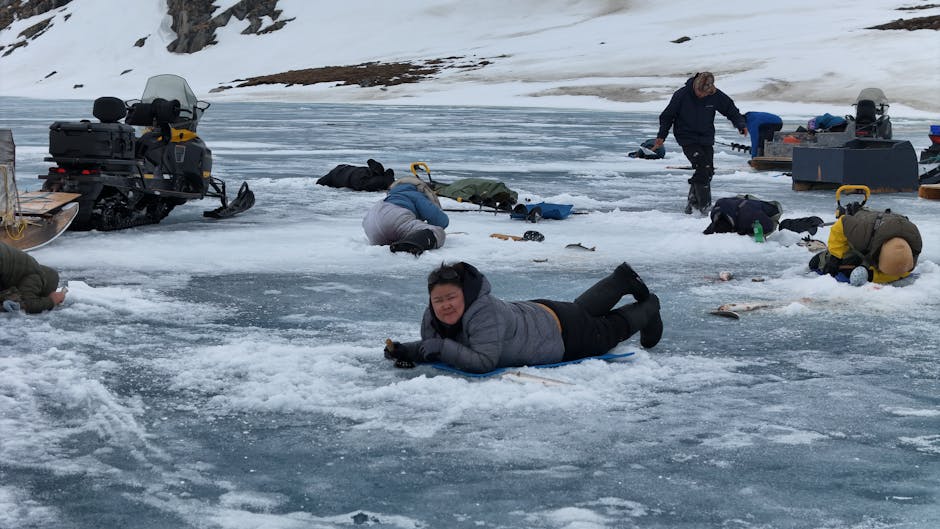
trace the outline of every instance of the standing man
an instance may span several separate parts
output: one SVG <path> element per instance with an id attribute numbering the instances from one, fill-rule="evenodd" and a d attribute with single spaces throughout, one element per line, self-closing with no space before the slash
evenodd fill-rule
<path id="1" fill-rule="evenodd" d="M 710 183 L 714 172 L 713 163 L 714 151 L 713 147 L 715 134 L 714 119 L 716 110 L 725 116 L 742 135 L 748 134 L 745 120 L 730 97 L 715 88 L 713 74 L 709 72 L 701 72 L 688 79 L 685 85 L 674 93 L 669 103 L 660 116 L 660 128 L 656 138 L 653 151 L 662 146 L 671 128 L 679 145 L 690 162 L 694 171 L 693 175 L 688 181 L 690 188 L 685 213 L 690 215 L 695 208 L 704 213 L 711 205 Z"/>

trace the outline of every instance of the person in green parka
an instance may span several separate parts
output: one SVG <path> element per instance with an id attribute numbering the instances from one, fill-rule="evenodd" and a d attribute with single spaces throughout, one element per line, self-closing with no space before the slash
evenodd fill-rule
<path id="1" fill-rule="evenodd" d="M 865 280 L 883 284 L 893 282 L 908 276 L 916 266 L 918 257 L 922 251 L 923 241 L 917 226 L 905 216 L 889 211 L 876 211 L 865 208 L 852 208 L 845 214 L 841 215 L 831 229 L 826 250 L 815 255 L 809 263 L 810 269 L 822 274 L 829 274 L 841 282 L 852 282 L 849 274 L 858 268 L 867 273 L 867 277 L 861 277 L 857 280 L 861 285 Z"/>
<path id="2" fill-rule="evenodd" d="M 47 266 L 39 264 L 34 258 L 23 251 L 0 242 L 0 310 L 10 312 L 21 310 L 33 314 L 52 309 L 64 301 L 66 293 L 56 291 L 60 277 L 57 271 Z"/>

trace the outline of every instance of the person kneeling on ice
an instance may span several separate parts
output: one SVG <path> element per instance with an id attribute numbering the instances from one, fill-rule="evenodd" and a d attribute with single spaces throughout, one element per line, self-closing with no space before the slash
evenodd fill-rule
<path id="1" fill-rule="evenodd" d="M 710 212 L 710 223 L 703 233 L 707 234 L 735 232 L 740 235 L 752 235 L 755 230 L 755 223 L 760 224 L 762 236 L 768 235 L 777 229 L 779 219 L 782 213 L 782 207 L 779 202 L 761 200 L 751 195 L 737 195 L 739 196 L 718 199 Z"/>
<path id="2" fill-rule="evenodd" d="M 428 275 L 429 306 L 424 313 L 421 329 L 422 340 L 408 343 L 388 342 L 385 351 L 386 358 L 407 362 L 431 362 L 442 361 L 467 372 L 484 373 L 502 367 L 548 364 L 603 355 L 639 331 L 642 347 L 651 348 L 659 342 L 663 331 L 659 300 L 626 262 L 619 265 L 614 272 L 593 285 L 573 302 L 541 300 L 506 302 L 491 294 L 491 286 L 485 276 L 470 264 L 459 262 L 451 265 L 443 264 Z M 636 302 L 613 308 L 627 294 L 632 295 Z"/>
<path id="3" fill-rule="evenodd" d="M 371 245 L 389 245 L 392 252 L 405 251 L 419 256 L 424 251 L 442 247 L 445 240 L 445 229 L 449 223 L 449 218 L 442 209 L 436 194 L 425 182 L 414 176 L 399 178 L 390 185 L 386 198 L 374 205 L 367 213 L 363 220 L 362 225 Z"/>
<path id="4" fill-rule="evenodd" d="M 849 282 L 857 286 L 869 281 L 877 283 L 890 283 L 908 276 L 915 267 L 922 248 L 922 240 L 918 228 L 905 216 L 886 211 L 874 211 L 864 208 L 853 208 L 851 203 L 847 208 L 847 212 L 839 217 L 831 229 L 828 239 L 828 249 L 813 256 L 808 267 L 820 274 L 829 274 L 841 282 Z"/>
<path id="5" fill-rule="evenodd" d="M 39 264 L 34 258 L 23 251 L 0 242 L 0 312 L 16 312 L 22 309 L 31 314 L 50 310 L 64 301 L 66 292 L 57 292 L 59 273 L 50 267 Z"/>

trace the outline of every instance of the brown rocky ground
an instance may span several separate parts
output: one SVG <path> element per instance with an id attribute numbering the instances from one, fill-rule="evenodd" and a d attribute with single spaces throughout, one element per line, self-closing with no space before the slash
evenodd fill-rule
<path id="1" fill-rule="evenodd" d="M 931 16 L 908 19 L 898 19 L 892 22 L 868 28 L 866 29 L 891 30 L 940 30 L 940 15 L 936 16 Z M 940 7 L 935 5 L 921 7 Z"/>
<path id="2" fill-rule="evenodd" d="M 363 87 L 385 87 L 407 83 L 414 83 L 438 74 L 445 69 L 474 70 L 492 64 L 492 60 L 460 57 L 448 57 L 415 62 L 370 62 L 347 66 L 330 66 L 289 71 L 280 73 L 235 80 L 236 87 L 244 87 L 274 84 L 281 84 L 286 86 L 301 85 L 311 85 L 321 83 L 334 83 L 338 86 L 357 85 Z M 221 86 L 211 91 L 217 92 L 231 88 L 233 86 Z"/>

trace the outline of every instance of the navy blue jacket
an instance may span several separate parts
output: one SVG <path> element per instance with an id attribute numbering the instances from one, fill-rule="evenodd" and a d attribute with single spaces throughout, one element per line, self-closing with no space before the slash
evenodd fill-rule
<path id="1" fill-rule="evenodd" d="M 746 126 L 745 120 L 730 97 L 719 90 L 701 99 L 695 96 L 692 84 L 695 77 L 689 78 L 685 85 L 674 93 L 669 103 L 660 116 L 660 127 L 657 137 L 665 140 L 671 127 L 675 137 L 680 146 L 695 145 L 713 145 L 715 133 L 714 120 L 716 111 L 725 116 L 741 132 Z"/>
<path id="2" fill-rule="evenodd" d="M 739 197 L 719 198 L 715 203 L 710 214 L 711 223 L 703 233 L 707 234 L 735 232 L 741 235 L 749 235 L 753 233 L 753 225 L 755 221 L 760 222 L 764 234 L 769 235 L 777 228 L 773 216 L 782 214 L 777 204 L 757 199 L 747 199 Z"/>

